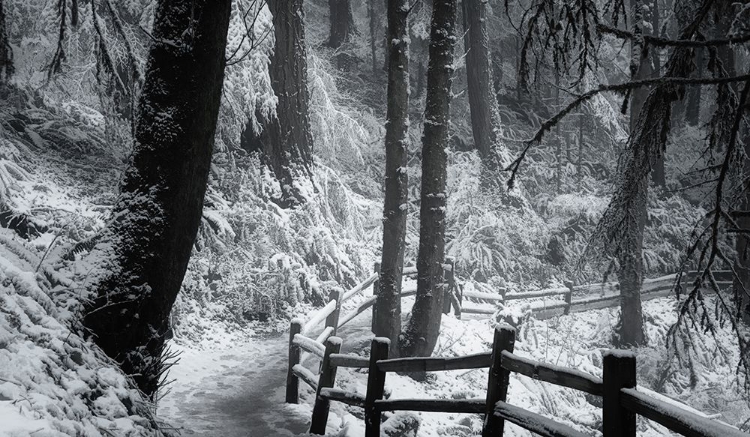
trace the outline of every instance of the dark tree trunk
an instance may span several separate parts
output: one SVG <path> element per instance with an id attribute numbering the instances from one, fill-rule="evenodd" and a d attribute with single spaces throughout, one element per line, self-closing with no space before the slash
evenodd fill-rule
<path id="1" fill-rule="evenodd" d="M 445 243 L 446 191 L 446 172 L 449 125 L 449 111 L 453 69 L 453 57 L 455 37 L 456 0 L 434 0 L 433 7 L 427 79 L 427 91 L 422 153 L 422 174 L 420 220 L 420 239 L 417 264 L 418 272 L 418 288 L 412 315 L 400 346 L 402 356 L 430 356 L 436 344 L 439 333 L 444 291 L 443 268 Z"/>
<path id="2" fill-rule="evenodd" d="M 700 122 L 700 106 L 702 98 L 702 86 L 693 86 L 688 88 L 685 106 L 685 121 L 692 126 L 698 126 Z M 695 62 L 697 69 L 694 77 L 703 77 L 704 73 L 704 48 L 695 48 Z"/>
<path id="3" fill-rule="evenodd" d="M 655 158 L 652 174 L 652 180 L 657 187 L 666 187 L 665 149 Z M 661 50 L 657 47 L 653 46 L 649 48 L 652 62 L 652 78 L 660 77 L 661 73 Z M 650 10 L 651 12 L 651 22 L 654 36 L 659 36 L 660 22 L 660 12 L 658 4 L 660 0 L 653 0 Z"/>
<path id="4" fill-rule="evenodd" d="M 271 58 L 270 69 L 271 85 L 278 100 L 275 114 L 268 120 L 258 111 L 257 116 L 262 121 L 263 131 L 259 133 L 253 132 L 251 124 L 247 126 L 242 139 L 242 147 L 249 151 L 260 151 L 264 160 L 274 172 L 281 185 L 282 197 L 276 201 L 283 207 L 294 206 L 304 201 L 295 183 L 296 177 L 312 177 L 311 165 L 313 161 L 313 143 L 309 115 L 309 95 L 307 85 L 307 73 L 303 5 L 303 0 L 269 0 L 268 5 L 273 17 L 275 41 L 274 53 Z"/>
<path id="5" fill-rule="evenodd" d="M 107 230 L 100 249 L 110 256 L 96 285 L 96 294 L 84 317 L 84 324 L 92 333 L 97 343 L 107 354 L 120 363 L 123 370 L 134 377 L 140 389 L 149 396 L 155 393 L 163 366 L 161 357 L 168 328 L 168 317 L 181 285 L 201 218 L 213 146 L 225 65 L 224 57 L 231 6 L 231 0 L 195 0 L 189 1 L 161 0 L 156 9 L 153 28 L 154 39 L 171 43 L 154 43 L 150 50 L 144 85 L 139 102 L 132 163 L 125 175 L 120 198 L 114 209 L 114 221 Z"/>
<path id="6" fill-rule="evenodd" d="M 621 296 L 621 314 L 619 338 L 619 344 L 630 346 L 643 344 L 645 340 L 643 324 L 641 297 L 641 288 L 643 280 L 643 262 L 642 258 L 643 236 L 647 211 L 648 178 L 643 178 L 635 186 L 634 200 L 629 213 L 633 216 L 633 223 L 629 232 L 622 243 L 623 247 L 617 256 L 620 268 L 618 274 Z M 641 39 L 635 38 L 631 45 L 632 54 L 631 71 L 634 80 L 650 77 L 651 73 L 650 61 L 643 50 L 642 40 L 643 30 L 639 24 L 642 20 L 643 8 L 642 0 L 632 0 L 631 7 L 633 19 L 635 23 L 634 34 L 641 35 Z M 649 87 L 634 89 L 631 96 L 630 109 L 630 126 L 631 136 L 636 135 L 636 127 L 644 105 L 649 93 Z"/>
<path id="7" fill-rule="evenodd" d="M 387 117 L 385 147 L 386 145 L 385 199 L 383 221 L 383 246 L 376 314 L 375 335 L 389 338 L 392 345 L 397 345 L 401 329 L 401 287 L 407 217 L 407 169 L 409 89 L 409 56 L 407 20 L 408 14 L 408 0 L 389 0 L 387 13 L 388 21 L 388 38 L 391 42 L 389 56 Z M 392 355 L 397 356 L 397 349 Z"/>
<path id="8" fill-rule="evenodd" d="M 371 59 L 373 75 L 377 77 L 378 73 L 377 58 L 376 54 L 378 27 L 378 16 L 376 11 L 375 2 L 377 0 L 368 0 L 368 13 L 369 19 L 370 39 L 370 43 Z"/>
<path id="9" fill-rule="evenodd" d="M 350 0 L 329 0 L 330 20 L 330 34 L 328 44 L 330 48 L 339 48 L 343 43 L 348 41 L 351 35 L 355 33 L 355 30 Z"/>
<path id="10" fill-rule="evenodd" d="M 486 0 L 463 0 L 464 43 L 466 54 L 466 66 L 472 130 L 475 146 L 483 158 L 483 162 L 493 169 L 495 168 L 494 146 L 496 141 L 496 134 L 494 128 L 494 123 L 497 117 L 497 103 L 493 88 L 492 68 L 490 63 L 489 40 L 486 24 L 487 19 Z"/>
<path id="11" fill-rule="evenodd" d="M 7 24 L 4 8 L 3 0 L 0 0 L 0 84 L 6 84 L 14 73 L 13 54 L 12 49 L 9 42 L 8 35 L 9 34 Z"/>

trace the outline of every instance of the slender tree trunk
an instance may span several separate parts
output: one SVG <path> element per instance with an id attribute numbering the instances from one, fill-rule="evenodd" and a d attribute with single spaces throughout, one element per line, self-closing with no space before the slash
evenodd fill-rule
<path id="1" fill-rule="evenodd" d="M 303 0 L 268 0 L 268 5 L 273 17 L 275 41 L 274 52 L 270 64 L 270 76 L 272 88 L 277 98 L 276 112 L 268 119 L 258 111 L 257 115 L 259 120 L 263 120 L 263 132 L 253 132 L 251 122 L 247 125 L 242 137 L 242 147 L 249 151 L 260 151 L 264 161 L 274 172 L 281 185 L 282 197 L 275 200 L 283 207 L 292 207 L 305 201 L 294 181 L 300 177 L 312 177 L 313 143 L 309 115 L 309 95 L 307 85 L 307 71 L 303 4 Z"/>
<path id="2" fill-rule="evenodd" d="M 387 34 L 390 42 L 388 81 L 388 97 L 386 131 L 386 140 L 385 199 L 383 221 L 383 246 L 376 314 L 375 335 L 389 338 L 392 345 L 397 345 L 401 329 L 401 288 L 407 216 L 407 169 L 409 89 L 409 56 L 407 19 L 408 15 L 408 0 L 389 0 L 387 13 L 388 21 Z M 399 352 L 396 347 L 393 356 Z"/>
<path id="3" fill-rule="evenodd" d="M 0 0 L 0 84 L 7 84 L 14 72 L 13 53 L 9 41 L 7 22 L 4 9 L 4 0 Z"/>
<path id="4" fill-rule="evenodd" d="M 213 146 L 223 80 L 227 32 L 231 8 L 231 0 L 161 0 L 157 5 L 152 33 L 157 42 L 151 46 L 142 93 L 139 102 L 132 162 L 125 175 L 120 198 L 114 209 L 114 219 L 98 248 L 109 258 L 95 286 L 96 294 L 83 319 L 98 345 L 111 357 L 120 363 L 123 370 L 134 377 L 140 389 L 149 396 L 155 393 L 163 367 L 162 357 L 168 318 L 184 276 L 201 217 Z"/>
<path id="5" fill-rule="evenodd" d="M 561 123 L 556 123 L 555 129 L 556 135 L 555 134 L 556 150 L 556 194 L 560 194 L 562 190 L 563 168 L 563 159 L 562 155 L 563 139 L 561 133 Z M 560 102 L 560 75 L 559 71 L 555 70 L 555 110 L 557 111 L 561 107 Z"/>
<path id="6" fill-rule="evenodd" d="M 643 344 L 645 340 L 640 292 L 643 280 L 643 262 L 642 258 L 643 236 L 647 212 L 648 178 L 642 178 L 636 185 L 635 199 L 630 212 L 634 222 L 630 232 L 626 237 L 618 257 L 620 268 L 618 273 L 621 295 L 621 314 L 619 338 L 619 344 L 630 346 Z M 650 77 L 651 70 L 649 58 L 645 56 L 643 42 L 643 5 L 642 0 L 632 0 L 631 7 L 634 24 L 634 34 L 638 36 L 633 41 L 631 47 L 632 52 L 631 73 L 634 80 Z M 633 90 L 631 95 L 630 110 L 630 124 L 631 136 L 635 135 L 635 130 L 644 104 L 649 92 L 649 88 L 644 87 Z"/>
<path id="7" fill-rule="evenodd" d="M 494 127 L 494 122 L 497 117 L 497 103 L 493 88 L 492 69 L 490 61 L 489 40 L 486 24 L 487 17 L 486 6 L 486 0 L 462 0 L 463 12 L 464 44 L 466 55 L 466 66 L 472 130 L 475 146 L 482 157 L 485 164 L 492 169 L 495 169 L 494 147 L 496 140 L 496 133 Z"/>
<path id="8" fill-rule="evenodd" d="M 702 97 L 702 86 L 693 86 L 688 88 L 685 111 L 685 121 L 692 126 L 698 126 L 700 122 L 700 108 Z M 703 77 L 704 71 L 704 48 L 695 48 L 695 62 L 697 67 L 697 71 L 694 77 Z"/>
<path id="9" fill-rule="evenodd" d="M 433 4 L 427 85 L 427 94 L 422 153 L 422 174 L 420 220 L 420 239 L 417 264 L 418 272 L 418 288 L 412 315 L 400 345 L 402 356 L 429 356 L 433 352 L 439 333 L 444 290 L 443 269 L 445 243 L 446 191 L 446 173 L 449 126 L 449 113 L 453 68 L 453 57 L 455 37 L 456 0 L 435 0 Z"/>
<path id="10" fill-rule="evenodd" d="M 355 30 L 350 0 L 329 0 L 330 20 L 330 34 L 328 44 L 330 48 L 338 48 L 354 34 Z"/>
<path id="11" fill-rule="evenodd" d="M 378 18 L 375 5 L 376 0 L 368 0 L 368 14 L 369 18 L 370 40 L 370 46 L 372 67 L 373 75 L 376 76 L 378 75 L 378 71 L 376 51 L 377 41 Z"/>
<path id="12" fill-rule="evenodd" d="M 653 167 L 652 176 L 652 180 L 657 187 L 666 187 L 666 180 L 665 157 L 666 150 L 662 150 L 657 156 Z M 653 46 L 649 48 L 652 62 L 652 72 L 651 76 L 655 78 L 661 76 L 661 50 L 657 47 Z M 650 10 L 651 12 L 651 22 L 654 36 L 659 36 L 660 22 L 659 0 L 653 0 Z"/>

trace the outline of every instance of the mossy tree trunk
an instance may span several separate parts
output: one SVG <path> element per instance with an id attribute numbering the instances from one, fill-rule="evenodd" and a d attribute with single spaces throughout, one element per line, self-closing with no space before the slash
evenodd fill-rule
<path id="1" fill-rule="evenodd" d="M 455 40 L 456 0 L 434 0 L 432 13 L 424 129 L 422 140 L 422 173 L 420 219 L 420 239 L 417 264 L 418 271 L 417 292 L 411 318 L 400 344 L 400 351 L 402 356 L 431 356 L 439 334 L 444 292 L 443 270 L 445 243 L 447 153 L 449 130 L 449 115 L 453 68 L 453 57 Z"/>
<path id="2" fill-rule="evenodd" d="M 162 358 L 170 311 L 181 286 L 201 218 L 211 159 L 224 75 L 226 42 L 232 0 L 161 0 L 157 3 L 152 34 L 155 41 L 150 48 L 143 89 L 139 100 L 132 161 L 125 174 L 120 197 L 114 208 L 114 219 L 97 248 L 107 255 L 108 264 L 103 265 L 94 288 L 96 293 L 82 320 L 100 347 L 134 378 L 141 390 L 148 395 L 154 395 L 164 366 Z"/>
<path id="3" fill-rule="evenodd" d="M 407 0 L 389 0 L 387 11 L 389 48 L 388 93 L 385 146 L 386 151 L 385 186 L 385 198 L 383 220 L 383 244 L 379 288 L 376 305 L 375 336 L 388 337 L 393 345 L 397 345 L 401 329 L 401 288 L 408 205 L 407 167 L 409 108 L 409 53 L 407 20 L 409 4 Z M 395 347 L 392 355 L 396 356 L 399 351 Z"/>

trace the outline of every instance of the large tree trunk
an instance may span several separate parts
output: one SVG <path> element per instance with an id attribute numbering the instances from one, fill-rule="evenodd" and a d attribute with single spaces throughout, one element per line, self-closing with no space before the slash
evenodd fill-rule
<path id="1" fill-rule="evenodd" d="M 168 326 L 167 321 L 184 276 L 201 217 L 213 146 L 224 73 L 226 40 L 232 0 L 161 0 L 157 6 L 153 28 L 154 43 L 150 50 L 144 85 L 139 102 L 132 162 L 125 175 L 120 198 L 114 209 L 114 219 L 98 248 L 110 256 L 96 284 L 96 296 L 88 307 L 83 321 L 101 348 L 120 364 L 125 373 L 132 375 L 142 391 L 148 395 L 155 393 L 163 366 L 161 356 Z"/>
<path id="2" fill-rule="evenodd" d="M 640 294 L 643 280 L 643 264 L 642 255 L 644 230 L 647 212 L 648 178 L 643 178 L 635 186 L 634 200 L 629 213 L 633 218 L 631 230 L 625 237 L 618 258 L 620 269 L 618 273 L 621 295 L 621 314 L 619 338 L 619 344 L 630 346 L 640 345 L 646 342 L 643 327 L 642 307 Z M 634 80 L 651 77 L 651 66 L 649 58 L 645 55 L 642 36 L 643 5 L 642 0 L 632 0 L 631 7 L 634 24 L 634 34 L 641 36 L 633 40 L 631 47 L 633 59 L 631 61 L 631 73 Z M 648 87 L 634 89 L 631 96 L 630 109 L 630 126 L 631 136 L 636 135 L 636 127 L 644 104 L 650 91 Z"/>
<path id="3" fill-rule="evenodd" d="M 443 269 L 445 242 L 446 192 L 446 173 L 449 126 L 449 111 L 453 69 L 453 56 L 455 36 L 456 0 L 435 0 L 432 15 L 425 116 L 422 153 L 422 174 L 420 220 L 420 239 L 417 264 L 418 272 L 417 294 L 410 321 L 400 346 L 402 356 L 431 356 L 439 334 L 444 289 Z"/>
<path id="4" fill-rule="evenodd" d="M 486 24 L 487 17 L 486 6 L 486 0 L 463 0 L 463 11 L 464 43 L 466 54 L 466 66 L 472 130 L 475 146 L 482 157 L 485 164 L 491 169 L 495 169 L 494 147 L 496 140 L 494 125 L 497 117 L 497 103 L 495 94 L 493 90 L 492 68 L 490 63 L 489 40 Z"/>
<path id="5" fill-rule="evenodd" d="M 303 0 L 268 0 L 268 6 L 273 16 L 275 43 L 274 51 L 270 65 L 270 76 L 272 88 L 277 98 L 276 113 L 262 123 L 264 129 L 262 133 L 253 132 L 251 122 L 247 126 L 242 139 L 242 147 L 249 151 L 260 151 L 265 163 L 270 165 L 281 185 L 282 197 L 276 200 L 283 207 L 294 206 L 304 201 L 294 180 L 299 177 L 312 177 L 311 165 L 313 161 L 313 143 L 309 115 L 309 95 L 307 85 L 307 72 L 303 4 Z M 258 112 L 258 119 L 263 120 L 264 116 Z"/>
<path id="6" fill-rule="evenodd" d="M 385 148 L 386 152 L 385 185 L 385 199 L 383 221 L 383 242 L 379 289 L 376 306 L 375 336 L 388 337 L 393 345 L 397 345 L 401 329 L 401 287 L 407 217 L 407 168 L 409 89 L 409 53 L 407 28 L 408 0 L 388 0 L 388 39 L 393 42 L 389 45 L 388 97 Z M 396 349 L 392 355 L 397 355 Z"/>
<path id="7" fill-rule="evenodd" d="M 355 30 L 350 0 L 329 0 L 330 20 L 330 34 L 328 44 L 330 48 L 339 48 L 343 43 L 348 41 L 351 35 L 355 33 Z"/>

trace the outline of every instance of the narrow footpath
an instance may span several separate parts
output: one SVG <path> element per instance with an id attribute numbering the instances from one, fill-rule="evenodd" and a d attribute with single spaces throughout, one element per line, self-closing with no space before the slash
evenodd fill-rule
<path id="1" fill-rule="evenodd" d="M 253 338 L 246 344 L 211 350 L 196 350 L 177 347 L 181 354 L 179 363 L 171 369 L 170 377 L 175 382 L 169 385 L 170 390 L 158 405 L 158 413 L 166 422 L 175 427 L 184 435 L 195 435 L 225 437 L 297 436 L 306 432 L 309 425 L 309 407 L 305 405 L 290 405 L 284 403 L 287 360 L 287 333 L 280 333 L 274 336 Z"/>

